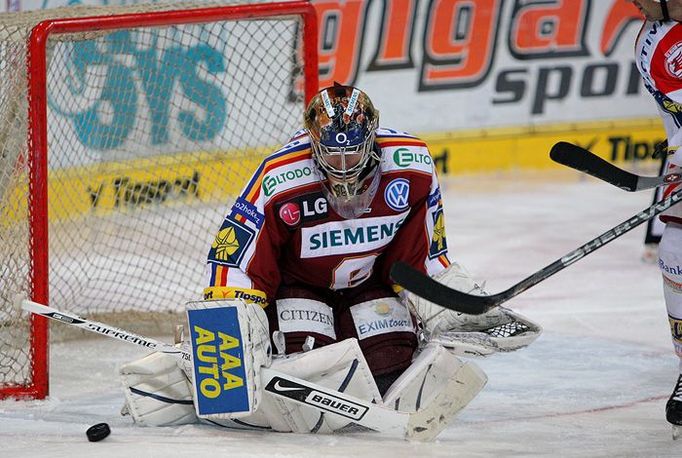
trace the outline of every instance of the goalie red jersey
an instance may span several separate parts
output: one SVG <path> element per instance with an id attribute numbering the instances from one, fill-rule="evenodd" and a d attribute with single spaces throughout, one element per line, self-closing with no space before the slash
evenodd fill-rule
<path id="1" fill-rule="evenodd" d="M 303 130 L 291 142 L 265 159 L 255 172 L 227 215 L 209 251 L 208 260 L 209 287 L 205 290 L 208 298 L 251 296 L 243 298 L 259 302 L 272 302 L 280 286 L 300 285 L 336 290 L 356 287 L 369 280 L 391 286 L 389 275 L 391 265 L 398 260 L 404 261 L 423 272 L 433 275 L 449 265 L 440 190 L 432 159 L 424 142 L 405 133 L 387 129 L 377 129 L 375 148 L 381 159 L 378 172 L 365 193 L 372 197 L 362 215 L 351 218 L 341 217 L 329 203 L 322 187 L 324 180 L 313 162 L 309 138 Z"/>

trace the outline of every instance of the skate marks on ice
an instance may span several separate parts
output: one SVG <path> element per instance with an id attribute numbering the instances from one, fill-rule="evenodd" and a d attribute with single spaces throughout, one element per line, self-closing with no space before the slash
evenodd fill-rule
<path id="1" fill-rule="evenodd" d="M 232 457 L 361 457 L 384 458 L 427 456 L 449 457 L 530 456 L 670 457 L 682 455 L 682 441 L 671 441 L 671 429 L 665 420 L 664 407 L 675 380 L 677 363 L 671 349 L 658 268 L 639 262 L 644 232 L 634 231 L 510 302 L 510 306 L 543 325 L 546 332 L 526 350 L 477 361 L 489 376 L 488 385 L 432 444 L 416 444 L 374 435 L 322 436 L 226 431 L 206 426 L 184 426 L 177 428 L 136 428 L 129 418 L 118 415 L 124 399 L 116 373 L 119 365 L 142 355 L 138 349 L 103 338 L 61 342 L 52 347 L 52 397 L 45 401 L 0 401 L 0 456 L 62 456 L 70 458 L 97 456 L 186 456 L 194 454 L 228 454 Z M 517 175 L 509 179 L 495 175 L 490 182 L 478 178 L 444 183 L 449 246 L 454 259 L 461 261 L 477 278 L 488 279 L 488 289 L 499 290 L 510 285 L 649 204 L 648 193 L 627 193 L 604 184 L 586 181 L 528 179 Z M 109 423 L 113 433 L 101 443 L 89 443 L 85 435 L 86 428 L 101 421 Z M 160 340 L 171 341 L 173 336 L 154 336 Z"/>

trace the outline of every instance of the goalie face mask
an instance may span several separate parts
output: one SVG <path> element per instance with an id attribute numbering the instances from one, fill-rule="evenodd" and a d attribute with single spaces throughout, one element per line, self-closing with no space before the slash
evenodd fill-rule
<path id="1" fill-rule="evenodd" d="M 342 217 L 349 218 L 359 216 L 371 202 L 377 169 L 380 159 L 374 143 L 379 114 L 366 94 L 359 89 L 348 86 L 336 85 L 324 89 L 314 96 L 306 109 L 304 117 L 304 125 L 310 137 L 314 161 L 324 181 L 323 188 L 331 205 Z"/>

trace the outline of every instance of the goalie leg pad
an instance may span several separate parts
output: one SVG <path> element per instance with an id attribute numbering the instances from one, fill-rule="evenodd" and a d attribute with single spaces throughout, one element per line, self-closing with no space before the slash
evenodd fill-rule
<path id="1" fill-rule="evenodd" d="M 408 429 L 408 439 L 427 441 L 436 437 L 456 414 L 470 403 L 486 384 L 487 380 L 485 373 L 472 362 L 463 362 L 442 346 L 429 343 L 415 359 L 412 364 L 392 385 L 384 397 L 385 404 L 398 410 L 409 412 L 416 412 L 411 421 L 415 426 Z M 429 428 L 415 427 L 428 424 Z"/>
<path id="2" fill-rule="evenodd" d="M 274 359 L 271 367 L 276 370 L 367 401 L 381 403 L 381 398 L 369 368 L 356 339 L 347 339 L 340 342 L 315 349 L 307 352 Z M 350 424 L 351 420 L 344 420 L 323 414 L 320 410 L 301 405 L 266 394 L 263 399 L 261 412 L 268 420 L 271 427 L 276 431 L 304 433 L 329 433 L 343 429 Z"/>
<path id="3" fill-rule="evenodd" d="M 383 398 L 385 404 L 397 410 L 409 412 L 415 412 L 427 405 L 447 386 L 449 380 L 455 378 L 457 374 L 466 364 L 441 345 L 429 343 L 423 349 L 408 368 L 391 386 Z M 474 383 L 477 389 L 475 395 L 486 384 L 487 378 L 482 372 L 479 380 Z M 462 387 L 462 389 L 468 391 L 468 388 Z M 451 395 L 456 396 L 457 392 Z"/>
<path id="4" fill-rule="evenodd" d="M 267 318 L 262 308 L 254 304 L 246 304 L 240 300 L 218 300 L 212 301 L 191 302 L 187 304 L 188 327 L 192 352 L 191 371 L 194 389 L 194 396 L 197 415 L 201 418 L 216 420 L 232 419 L 250 416 L 257 410 L 261 399 L 262 388 L 260 374 L 260 367 L 269 366 L 271 359 L 271 350 Z"/>
<path id="5" fill-rule="evenodd" d="M 178 365 L 174 356 L 156 352 L 135 361 L 123 365 L 120 369 L 120 373 L 128 410 L 136 424 L 143 426 L 168 426 L 195 423 L 197 419 L 192 399 L 192 385 Z"/>
<path id="6" fill-rule="evenodd" d="M 331 307 L 313 293 L 307 291 L 300 288 L 280 288 L 279 294 L 285 296 L 278 299 L 266 309 L 272 331 L 278 330 L 282 332 L 284 337 L 286 353 L 289 354 L 302 351 L 307 338 L 311 337 L 315 339 L 315 346 L 321 346 L 337 342 L 334 313 Z"/>

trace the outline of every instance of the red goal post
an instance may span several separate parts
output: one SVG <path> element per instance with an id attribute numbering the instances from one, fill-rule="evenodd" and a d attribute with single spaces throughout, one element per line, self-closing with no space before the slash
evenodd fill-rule
<path id="1" fill-rule="evenodd" d="M 0 90 L 0 121 L 14 127 L 0 128 L 0 155 L 6 160 L 0 173 L 0 246 L 3 291 L 0 302 L 0 396 L 43 398 L 48 394 L 48 326 L 45 319 L 19 312 L 14 297 L 18 295 L 88 316 L 162 315 L 161 322 L 186 301 L 195 299 L 202 286 L 193 257 L 202 263 L 214 232 L 253 167 L 263 156 L 285 141 L 301 121 L 302 108 L 317 90 L 318 76 L 316 13 L 307 1 L 216 6 L 177 4 L 138 10 L 142 5 L 107 10 L 85 7 L 40 13 L 82 17 L 50 17 L 32 25 L 27 42 L 25 99 L 13 99 L 16 89 L 8 84 Z M 86 89 L 62 89 L 69 77 Z M 187 260 L 178 261 L 174 253 L 187 250 Z M 171 276 L 165 263 L 171 258 L 176 263 Z M 158 268 L 165 272 L 157 277 L 150 276 Z M 25 144 L 15 138 L 23 131 Z M 186 245 L 199 238 L 191 251 Z"/>

